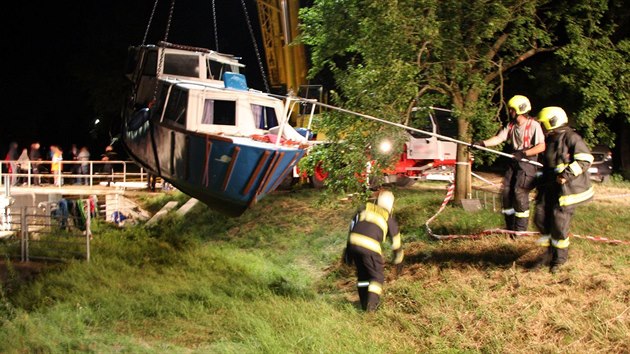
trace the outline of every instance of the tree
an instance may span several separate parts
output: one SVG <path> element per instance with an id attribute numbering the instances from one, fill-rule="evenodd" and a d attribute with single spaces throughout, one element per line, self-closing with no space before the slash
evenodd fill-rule
<path id="1" fill-rule="evenodd" d="M 325 69 L 332 72 L 337 90 L 335 102 L 348 108 L 399 122 L 414 124 L 410 114 L 412 106 L 440 105 L 453 109 L 457 118 L 459 140 L 470 141 L 474 138 L 486 138 L 497 130 L 501 122 L 504 89 L 512 71 L 523 67 L 530 58 L 544 52 L 555 53 L 553 57 L 567 67 L 580 68 L 594 77 L 601 78 L 600 72 L 578 60 L 586 60 L 589 50 L 602 51 L 601 43 L 606 43 L 627 62 L 627 45 L 604 42 L 615 29 L 614 21 L 607 17 L 608 2 L 599 0 L 558 1 L 538 0 L 316 0 L 312 7 L 301 10 L 303 42 L 311 48 L 312 75 Z M 389 128 L 351 119 L 335 118 L 327 127 L 333 138 L 347 139 L 349 135 L 365 142 L 378 132 L 384 135 Z M 456 202 L 465 199 L 470 176 L 466 164 L 469 159 L 469 149 L 461 144 L 457 151 Z M 583 112 L 591 108 L 591 114 L 576 114 L 577 126 L 587 132 L 595 127 L 584 123 L 604 110 L 606 114 L 628 113 L 622 104 L 597 109 L 586 99 Z M 587 78 L 569 70 L 563 78 L 563 84 L 578 84 Z M 510 82 L 512 90 L 527 94 L 527 89 Z M 591 88 L 606 99 L 604 92 L 609 86 Z M 584 55 L 573 56 L 576 51 Z M 609 51 L 611 60 L 616 57 Z"/>

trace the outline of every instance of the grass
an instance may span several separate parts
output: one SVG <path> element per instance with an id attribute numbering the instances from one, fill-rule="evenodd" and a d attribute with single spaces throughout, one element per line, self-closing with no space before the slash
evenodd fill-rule
<path id="1" fill-rule="evenodd" d="M 437 211 L 444 197 L 444 185 L 434 184 L 435 189 L 416 188 L 397 190 L 396 212 L 402 226 L 406 253 L 405 268 L 396 278 L 387 266 L 385 290 L 380 311 L 366 315 L 357 309 L 353 269 L 339 263 L 339 257 L 344 246 L 348 223 L 356 207 L 354 202 L 308 189 L 274 193 L 239 218 L 227 218 L 198 205 L 183 219 L 170 215 L 153 228 L 136 226 L 119 229 L 103 222 L 96 227 L 91 262 L 72 261 L 44 272 L 33 281 L 5 286 L 0 294 L 0 352 L 13 353 L 33 352 L 234 353 L 475 353 L 558 353 L 581 352 L 621 353 L 630 351 L 630 245 L 614 245 L 573 238 L 568 265 L 554 277 L 545 270 L 532 271 L 527 267 L 539 253 L 532 236 L 512 240 L 503 235 L 438 242 L 427 235 L 423 223 Z M 572 228 L 579 235 L 600 235 L 629 241 L 630 212 L 614 203 L 592 202 L 577 209 Z M 490 211 L 468 212 L 449 205 L 430 226 L 438 234 L 472 233 L 502 225 L 501 215 Z M 147 200 L 153 211 L 172 197 L 183 203 L 185 196 L 175 195 Z M 623 184 L 614 187 L 629 192 L 630 187 Z"/>

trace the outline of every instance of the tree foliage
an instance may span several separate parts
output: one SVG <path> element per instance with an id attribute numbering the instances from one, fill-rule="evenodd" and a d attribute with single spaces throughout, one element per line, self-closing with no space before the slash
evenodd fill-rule
<path id="1" fill-rule="evenodd" d="M 614 132 L 603 130 L 607 122 L 592 124 L 598 119 L 618 114 L 628 115 L 628 45 L 625 40 L 614 42 L 610 38 L 615 32 L 617 19 L 610 15 L 609 2 L 598 0 L 559 1 L 543 0 L 315 0 L 313 6 L 302 10 L 302 41 L 311 48 L 311 76 L 325 69 L 332 72 L 337 90 L 333 102 L 347 108 L 413 126 L 415 122 L 410 113 L 413 106 L 440 106 L 453 109 L 458 121 L 459 139 L 464 141 L 491 136 L 502 125 L 504 90 L 528 95 L 531 90 L 508 80 L 515 69 L 523 70 L 529 59 L 543 52 L 555 53 L 552 57 L 562 69 L 554 83 L 574 87 L 582 98 L 578 107 L 569 110 L 576 118 L 576 125 L 591 141 L 597 128 L 610 139 Z M 336 118 L 324 124 L 333 141 L 344 139 L 369 146 L 365 141 L 392 132 L 390 128 L 351 117 Z M 462 199 L 466 182 L 458 166 L 456 200 Z M 469 161 L 468 149 L 463 145 L 458 148 L 458 161 Z M 611 75 L 623 73 L 619 81 L 611 80 Z M 482 155 L 477 161 L 492 158 Z M 355 161 L 361 166 L 366 161 Z"/>
<path id="2" fill-rule="evenodd" d="M 586 140 L 593 144 L 602 143 L 610 146 L 614 145 L 615 134 L 609 123 L 616 116 L 622 117 L 630 124 L 630 39 L 620 31 L 619 25 L 622 20 L 618 15 L 624 15 L 626 23 L 630 12 L 621 0 L 620 1 L 602 2 L 596 12 L 599 16 L 590 15 L 582 16 L 584 13 L 589 14 L 589 8 L 575 8 L 575 18 L 582 21 L 568 21 L 566 27 L 568 43 L 556 52 L 557 58 L 565 67 L 561 76 L 561 82 L 567 85 L 577 97 L 578 105 L 574 111 L 576 123 Z"/>

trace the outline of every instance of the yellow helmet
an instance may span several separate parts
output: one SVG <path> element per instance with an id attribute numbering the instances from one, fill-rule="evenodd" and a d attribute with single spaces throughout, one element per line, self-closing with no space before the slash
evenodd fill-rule
<path id="1" fill-rule="evenodd" d="M 519 115 L 525 114 L 531 111 L 531 105 L 529 100 L 527 97 L 520 95 L 514 95 L 508 102 L 508 107 L 514 109 L 515 113 Z"/>
<path id="2" fill-rule="evenodd" d="M 393 193 L 390 191 L 383 191 L 379 193 L 377 201 L 377 205 L 387 210 L 387 211 L 391 213 L 393 208 L 395 198 L 394 197 Z"/>
<path id="3" fill-rule="evenodd" d="M 567 124 L 568 122 L 568 118 L 565 112 L 561 107 L 546 107 L 541 110 L 538 116 L 538 120 L 544 127 L 548 131 L 552 130 Z"/>

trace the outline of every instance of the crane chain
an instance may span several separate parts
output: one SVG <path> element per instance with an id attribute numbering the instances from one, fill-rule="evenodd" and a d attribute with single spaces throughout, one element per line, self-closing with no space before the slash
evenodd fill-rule
<path id="1" fill-rule="evenodd" d="M 217 19 L 216 13 L 215 0 L 212 0 L 212 11 L 213 21 L 214 33 L 215 45 L 215 49 L 218 53 L 220 51 L 219 48 L 218 32 Z"/>
<path id="2" fill-rule="evenodd" d="M 169 12 L 166 28 L 163 42 L 168 42 L 168 37 L 170 30 L 175 4 L 175 0 L 172 0 Z M 165 51 L 162 50 L 159 60 L 157 70 L 158 75 L 162 71 L 164 60 L 165 55 Z M 159 80 L 156 80 L 153 96 L 154 102 L 157 98 L 158 84 Z"/>
<path id="3" fill-rule="evenodd" d="M 148 33 L 150 29 L 156 10 L 159 0 L 155 0 L 153 7 L 147 26 L 145 30 L 144 36 L 141 44 L 144 45 L 146 44 L 147 36 L 148 38 Z"/>
<path id="4" fill-rule="evenodd" d="M 258 63 L 263 79 L 266 92 L 270 92 L 269 84 L 268 83 L 267 76 L 265 72 L 261 57 L 256 40 L 254 34 L 252 26 L 248 12 L 246 8 L 245 0 L 241 0 L 242 7 L 245 14 L 246 20 L 251 38 L 254 48 Z"/>

